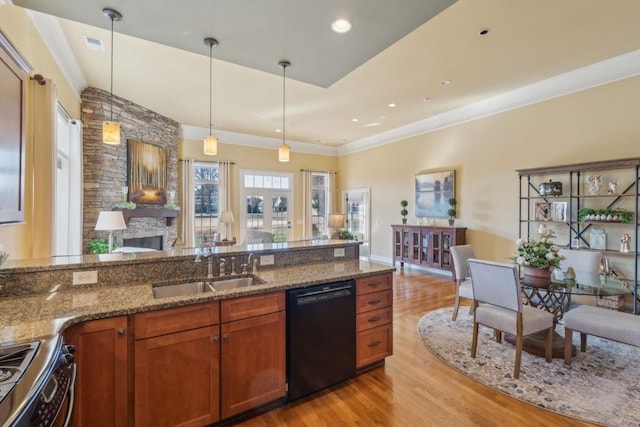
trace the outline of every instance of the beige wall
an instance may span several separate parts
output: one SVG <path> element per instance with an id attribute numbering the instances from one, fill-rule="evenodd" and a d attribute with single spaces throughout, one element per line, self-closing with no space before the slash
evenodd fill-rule
<path id="1" fill-rule="evenodd" d="M 284 163 L 279 162 L 277 149 L 264 149 L 252 147 L 219 143 L 217 156 L 207 156 L 203 154 L 203 140 L 180 140 L 178 150 L 178 158 L 183 159 L 190 158 L 199 161 L 207 161 L 211 162 L 222 161 L 234 162 L 232 173 L 232 210 L 236 219 L 231 231 L 232 235 L 239 236 L 239 230 L 237 219 L 239 218 L 240 170 L 268 171 L 285 172 L 293 174 L 294 180 L 294 239 L 298 239 L 302 233 L 302 226 L 300 220 L 301 210 L 301 190 L 302 186 L 300 169 L 307 169 L 325 171 L 337 171 L 337 158 L 330 156 L 323 156 L 306 154 L 290 151 L 290 162 Z M 339 191 L 335 196 L 338 202 L 340 195 Z"/>
<path id="2" fill-rule="evenodd" d="M 24 9 L 13 6 L 0 6 L 0 28 L 3 32 L 33 68 L 31 75 L 39 74 L 54 81 L 58 89 L 58 97 L 65 110 L 74 118 L 80 118 L 80 101 L 67 82 L 26 13 Z M 27 120 L 25 124 L 26 131 L 25 206 L 25 222 L 18 224 L 10 224 L 0 225 L 0 243 L 13 259 L 31 258 L 33 249 L 32 234 L 46 240 L 50 240 L 52 233 L 50 227 L 40 230 L 32 230 L 33 216 L 33 202 L 34 196 L 40 193 L 49 192 L 48 188 L 34 188 L 34 182 L 42 181 L 47 182 L 47 180 L 33 180 L 34 170 L 32 163 L 33 155 L 33 124 Z M 25 98 L 27 112 L 31 111 L 32 107 L 28 85 L 27 84 Z"/>
<path id="3" fill-rule="evenodd" d="M 410 223 L 414 216 L 414 174 L 426 170 L 455 168 L 458 218 L 456 225 L 468 227 L 468 241 L 474 245 L 477 256 L 504 262 L 511 256 L 518 233 L 518 179 L 515 169 L 634 157 L 640 157 L 640 122 L 637 117 L 640 106 L 640 76 L 444 129 L 366 151 L 340 157 L 338 164 L 340 189 L 371 187 L 372 213 L 372 253 L 375 257 L 391 259 L 391 235 L 390 224 L 400 223 L 400 199 L 409 200 Z M 380 173 L 380 165 L 384 165 L 385 173 Z"/>

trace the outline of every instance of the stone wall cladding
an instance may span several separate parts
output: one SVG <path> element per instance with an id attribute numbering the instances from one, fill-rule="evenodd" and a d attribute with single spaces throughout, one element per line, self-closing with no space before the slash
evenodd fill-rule
<path id="1" fill-rule="evenodd" d="M 127 183 L 127 139 L 135 139 L 158 146 L 166 150 L 168 155 L 168 166 L 167 175 L 168 189 L 177 190 L 178 168 L 177 150 L 179 133 L 179 123 L 117 96 L 113 96 L 113 120 L 119 122 L 121 127 L 121 144 L 117 146 L 102 144 L 102 121 L 111 119 L 111 96 L 109 92 L 90 87 L 81 93 L 83 132 L 83 202 L 84 206 L 83 223 L 83 253 L 88 253 L 89 242 L 95 238 L 104 238 L 108 236 L 107 232 L 100 232 L 93 230 L 100 210 L 111 210 L 115 204 L 124 200 L 121 190 Z M 161 217 L 154 218 L 130 218 L 127 230 L 114 233 L 114 238 L 121 247 L 123 238 L 137 238 L 163 235 L 163 247 L 168 248 L 177 236 L 177 219 L 170 226 L 166 226 L 166 219 Z M 163 207 L 159 205 L 146 204 L 138 204 L 145 207 Z"/>

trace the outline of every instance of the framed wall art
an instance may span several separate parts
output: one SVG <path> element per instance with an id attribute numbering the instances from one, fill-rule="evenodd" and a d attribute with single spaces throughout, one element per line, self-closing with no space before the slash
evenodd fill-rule
<path id="1" fill-rule="evenodd" d="M 137 203 L 162 204 L 166 204 L 167 170 L 167 151 L 155 145 L 136 140 L 128 139 L 128 177 L 129 201 Z"/>
<path id="2" fill-rule="evenodd" d="M 551 205 L 551 221 L 567 222 L 566 221 L 567 202 L 552 202 Z"/>
<path id="3" fill-rule="evenodd" d="M 606 234 L 604 229 L 592 228 L 590 234 L 590 238 L 589 245 L 591 249 L 606 250 Z"/>
<path id="4" fill-rule="evenodd" d="M 535 204 L 535 220 L 542 221 L 547 221 L 551 219 L 551 204 L 549 203 L 544 202 L 540 202 Z"/>
<path id="5" fill-rule="evenodd" d="M 420 173 L 415 176 L 415 213 L 416 217 L 448 218 L 447 211 L 449 208 L 448 200 L 455 196 L 455 170 L 447 170 L 439 172 Z"/>

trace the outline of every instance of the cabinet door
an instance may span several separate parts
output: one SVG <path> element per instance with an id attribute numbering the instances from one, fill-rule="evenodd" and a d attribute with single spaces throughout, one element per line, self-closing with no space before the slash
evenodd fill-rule
<path id="1" fill-rule="evenodd" d="M 219 420 L 219 371 L 220 365 L 219 326 L 216 325 L 135 341 L 135 426 L 202 426 Z"/>
<path id="2" fill-rule="evenodd" d="M 85 322 L 71 327 L 64 333 L 66 342 L 76 347 L 75 360 L 77 364 L 77 370 L 76 389 L 73 425 L 78 426 L 107 427 L 128 426 L 128 395 L 127 376 L 128 368 L 127 361 L 128 345 L 127 320 L 126 316 L 117 317 Z"/>
<path id="3" fill-rule="evenodd" d="M 221 329 L 222 336 L 221 353 L 221 405 L 222 419 L 227 418 L 257 407 L 285 396 L 285 311 L 281 311 L 274 313 L 268 314 L 222 324 Z"/>

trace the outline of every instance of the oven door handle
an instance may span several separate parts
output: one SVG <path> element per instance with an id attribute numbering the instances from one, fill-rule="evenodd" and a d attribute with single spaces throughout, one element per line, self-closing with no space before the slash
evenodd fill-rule
<path id="1" fill-rule="evenodd" d="M 77 364 L 73 363 L 71 367 L 72 369 L 72 376 L 69 389 L 68 388 L 68 393 L 69 403 L 67 407 L 67 412 L 63 426 L 68 427 L 72 426 L 72 421 L 75 399 L 75 389 L 77 370 Z"/>

